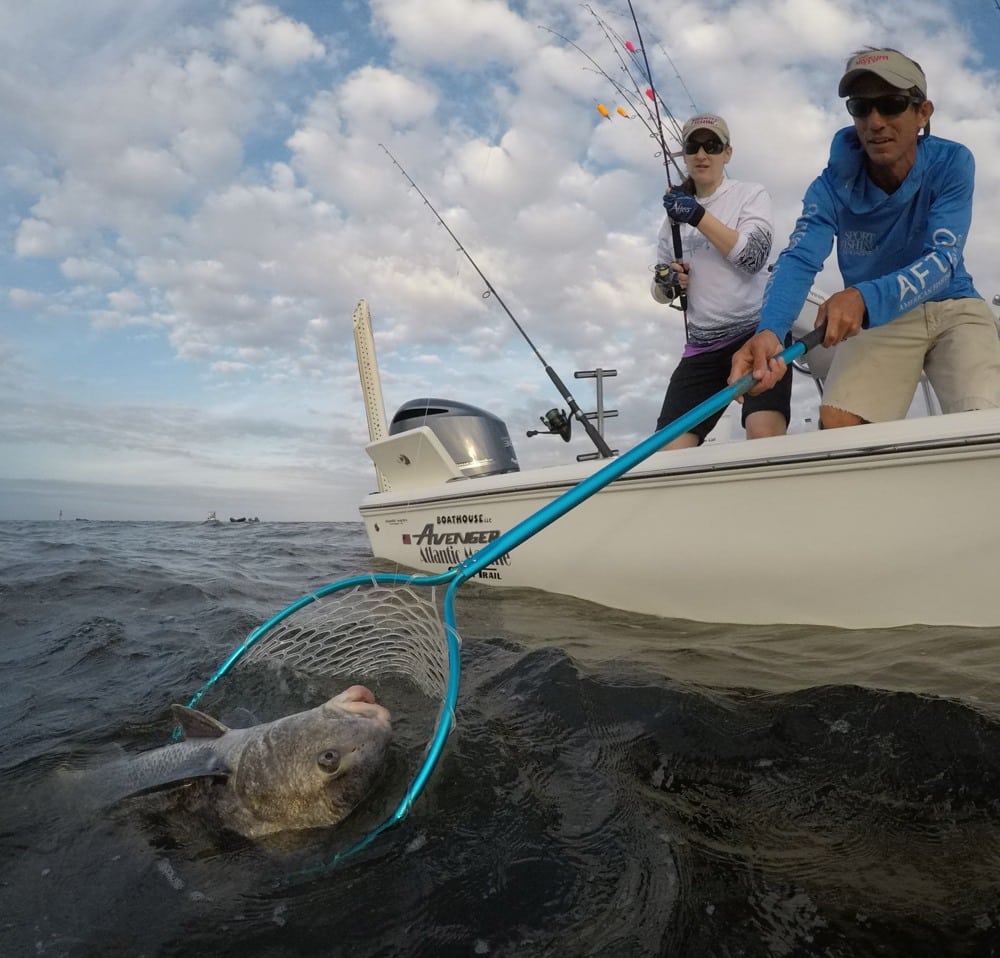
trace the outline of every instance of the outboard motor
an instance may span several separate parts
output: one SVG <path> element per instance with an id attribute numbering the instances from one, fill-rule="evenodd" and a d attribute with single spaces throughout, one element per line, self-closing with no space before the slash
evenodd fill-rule
<path id="1" fill-rule="evenodd" d="M 421 398 L 405 402 L 393 416 L 389 428 L 390 436 L 425 425 L 433 431 L 463 474 L 468 477 L 486 476 L 519 471 L 519 465 L 507 427 L 498 417 L 471 405 L 455 401 L 430 398 Z"/>

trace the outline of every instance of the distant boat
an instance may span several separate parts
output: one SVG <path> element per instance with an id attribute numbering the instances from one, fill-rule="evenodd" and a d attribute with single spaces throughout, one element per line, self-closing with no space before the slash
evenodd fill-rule
<path id="1" fill-rule="evenodd" d="M 222 525 L 221 520 L 218 519 L 215 511 L 211 511 L 208 516 L 203 522 L 202 524 L 215 525 Z"/>
<path id="2" fill-rule="evenodd" d="M 240 517 L 238 518 L 230 517 L 229 521 L 232 523 L 259 523 L 259 517 L 246 518 L 248 517 Z"/>

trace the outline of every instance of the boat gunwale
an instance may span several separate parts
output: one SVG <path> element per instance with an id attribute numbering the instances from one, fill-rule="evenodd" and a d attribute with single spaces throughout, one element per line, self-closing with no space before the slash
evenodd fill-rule
<path id="1" fill-rule="evenodd" d="M 918 453 L 964 452 L 976 448 L 987 451 L 996 446 L 1000 451 L 1000 430 L 914 439 L 906 441 L 886 440 L 831 449 L 793 451 L 782 455 L 746 456 L 737 459 L 672 465 L 665 468 L 660 464 L 643 463 L 614 480 L 608 487 L 643 481 L 754 472 L 789 466 L 830 463 L 847 463 L 863 460 L 888 464 L 894 459 Z M 402 491 L 371 492 L 359 507 L 362 515 L 388 509 L 469 498 L 488 498 L 572 487 L 593 473 L 594 461 L 584 463 L 566 464 L 487 477 L 463 477 L 432 486 Z M 508 480 L 501 483 L 480 484 L 492 479 Z M 532 477 L 523 482 L 517 482 L 518 477 Z M 538 477 L 541 472 L 549 473 L 548 477 Z"/>

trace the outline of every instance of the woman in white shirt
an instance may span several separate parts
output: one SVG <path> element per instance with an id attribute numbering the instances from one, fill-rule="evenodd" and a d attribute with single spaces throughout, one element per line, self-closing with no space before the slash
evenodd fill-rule
<path id="1" fill-rule="evenodd" d="M 771 249 L 773 228 L 770 196 L 762 185 L 725 178 L 725 167 L 733 155 L 728 126 L 721 116 L 703 113 L 689 118 L 681 131 L 688 176 L 682 185 L 666 192 L 662 201 L 668 214 L 660 230 L 652 295 L 660 303 L 669 304 L 686 293 L 686 346 L 670 380 L 656 428 L 661 429 L 728 385 L 732 356 L 756 331 L 768 273 L 766 268 Z M 775 388 L 756 396 L 746 396 L 742 408 L 742 420 L 748 439 L 785 434 L 790 416 L 791 376 L 786 376 Z M 665 447 L 680 448 L 700 445 L 724 413 L 723 409 Z M 680 223 L 683 257 L 679 262 L 674 256 L 671 230 L 673 223 Z"/>

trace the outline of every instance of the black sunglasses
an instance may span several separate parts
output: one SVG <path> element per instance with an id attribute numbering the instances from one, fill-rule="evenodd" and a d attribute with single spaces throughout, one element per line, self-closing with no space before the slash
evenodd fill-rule
<path id="1" fill-rule="evenodd" d="M 854 118 L 865 118 L 869 116 L 874 108 L 882 117 L 896 116 L 902 113 L 911 105 L 918 105 L 923 102 L 923 98 L 905 94 L 887 94 L 882 96 L 872 97 L 849 97 L 846 102 L 847 111 Z"/>
<path id="2" fill-rule="evenodd" d="M 712 137 L 706 141 L 699 141 L 687 140 L 684 144 L 684 153 L 687 155 L 696 155 L 700 149 L 704 148 L 705 152 L 710 155 L 717 155 L 722 153 L 726 147 L 718 138 Z"/>

